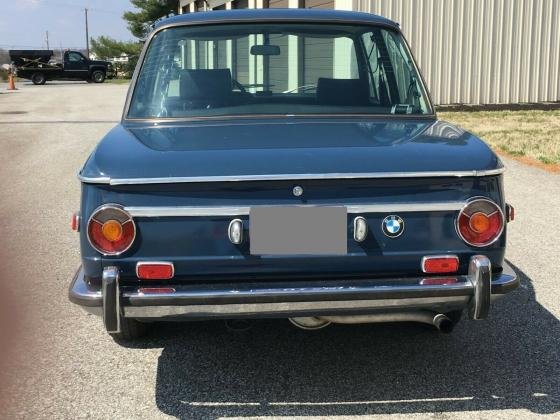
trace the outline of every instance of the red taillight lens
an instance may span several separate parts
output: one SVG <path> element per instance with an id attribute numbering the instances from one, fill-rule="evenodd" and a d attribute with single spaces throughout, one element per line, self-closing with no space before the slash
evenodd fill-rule
<path id="1" fill-rule="evenodd" d="M 137 276 L 139 279 L 150 280 L 164 280 L 173 278 L 174 274 L 174 266 L 172 263 L 164 262 L 138 262 L 136 269 Z"/>
<path id="2" fill-rule="evenodd" d="M 89 241 L 94 248 L 104 255 L 118 255 L 128 250 L 134 241 L 136 234 L 136 229 L 134 221 L 131 217 L 121 206 L 115 205 L 104 205 L 95 210 L 89 220 L 87 232 Z"/>
<path id="3" fill-rule="evenodd" d="M 467 204 L 461 211 L 457 220 L 457 231 L 461 238 L 468 244 L 472 246 L 480 247 L 489 245 L 498 239 L 503 230 L 504 224 L 504 217 L 502 212 L 497 204 L 487 199 L 475 199 Z"/>
<path id="4" fill-rule="evenodd" d="M 424 257 L 422 261 L 422 271 L 426 273 L 453 273 L 457 271 L 459 267 L 459 260 L 457 256 L 435 256 L 431 257 Z"/>

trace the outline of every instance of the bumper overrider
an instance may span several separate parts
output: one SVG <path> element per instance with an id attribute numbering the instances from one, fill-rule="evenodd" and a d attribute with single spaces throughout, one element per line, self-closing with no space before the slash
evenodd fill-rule
<path id="1" fill-rule="evenodd" d="M 444 313 L 465 308 L 470 319 L 483 319 L 487 317 L 492 300 L 516 288 L 520 282 L 511 267 L 504 263 L 501 273 L 492 273 L 490 260 L 481 254 L 471 257 L 467 275 L 441 277 L 441 284 L 434 284 L 435 277 L 403 278 L 367 279 L 349 280 L 261 282 L 170 285 L 166 288 L 123 285 L 119 284 L 119 271 L 117 267 L 106 267 L 103 272 L 101 289 L 88 285 L 81 268 L 76 274 L 70 286 L 69 299 L 90 312 L 102 315 L 107 332 L 120 332 L 120 317 L 147 320 L 160 320 L 180 318 L 207 319 L 211 318 L 264 317 L 286 318 L 290 317 L 359 315 L 393 313 L 395 320 L 403 319 L 399 314 L 422 311 L 431 314 Z"/>

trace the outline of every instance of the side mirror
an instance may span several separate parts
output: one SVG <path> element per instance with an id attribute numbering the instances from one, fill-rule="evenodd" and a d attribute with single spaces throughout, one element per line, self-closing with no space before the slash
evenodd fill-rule
<path id="1" fill-rule="evenodd" d="M 276 45 L 253 45 L 250 50 L 250 54 L 252 55 L 269 56 L 276 56 L 280 55 L 280 47 Z"/>

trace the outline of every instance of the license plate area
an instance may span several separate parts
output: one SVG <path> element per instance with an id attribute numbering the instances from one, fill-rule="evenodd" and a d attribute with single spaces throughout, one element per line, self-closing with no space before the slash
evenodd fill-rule
<path id="1" fill-rule="evenodd" d="M 250 254 L 255 255 L 345 255 L 347 251 L 347 211 L 345 206 L 259 206 L 250 209 Z"/>

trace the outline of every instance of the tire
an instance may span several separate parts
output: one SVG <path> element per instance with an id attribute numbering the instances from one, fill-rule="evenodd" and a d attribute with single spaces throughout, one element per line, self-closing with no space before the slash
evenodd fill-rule
<path id="1" fill-rule="evenodd" d="M 101 70 L 96 70 L 92 72 L 91 76 L 91 80 L 95 83 L 102 83 L 104 82 L 106 77 L 105 72 L 104 72 Z"/>
<path id="2" fill-rule="evenodd" d="M 44 85 L 46 82 L 46 76 L 43 74 L 45 73 L 34 73 L 31 78 L 31 81 L 36 85 Z"/>
<path id="3" fill-rule="evenodd" d="M 134 319 L 121 317 L 120 320 L 121 333 L 110 333 L 113 339 L 117 341 L 132 341 L 140 338 L 146 335 L 149 329 L 149 324 L 138 321 Z"/>

